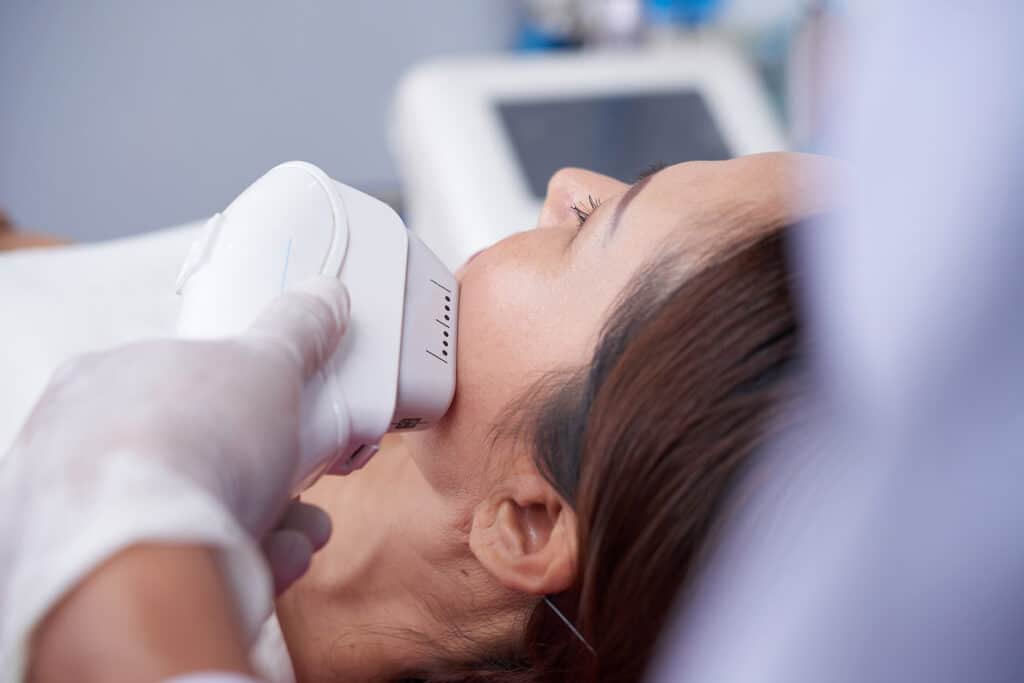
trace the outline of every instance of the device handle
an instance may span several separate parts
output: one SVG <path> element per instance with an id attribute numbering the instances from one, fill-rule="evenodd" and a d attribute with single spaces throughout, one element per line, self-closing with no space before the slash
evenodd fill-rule
<path id="1" fill-rule="evenodd" d="M 326 368 L 309 379 L 303 390 L 300 412 L 300 458 L 291 490 L 296 494 L 308 487 L 331 468 L 340 458 L 346 456 L 349 450 L 350 425 L 347 405 L 333 372 Z"/>

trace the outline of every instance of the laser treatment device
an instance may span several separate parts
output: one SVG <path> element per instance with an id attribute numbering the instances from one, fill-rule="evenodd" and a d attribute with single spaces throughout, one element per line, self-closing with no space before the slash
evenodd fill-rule
<path id="1" fill-rule="evenodd" d="M 458 283 L 453 275 L 387 204 L 332 179 L 316 166 L 302 162 L 290 162 L 277 166 L 253 183 L 222 212 L 211 217 L 192 246 L 178 278 L 177 291 L 183 297 L 178 324 L 178 335 L 199 340 L 243 333 L 273 298 L 316 273 L 341 279 L 350 293 L 351 309 L 348 328 L 334 355 L 306 385 L 302 404 L 301 459 L 292 490 L 300 491 L 326 472 L 347 474 L 367 464 L 385 432 L 423 429 L 432 425 L 446 412 L 454 394 L 458 324 Z"/>

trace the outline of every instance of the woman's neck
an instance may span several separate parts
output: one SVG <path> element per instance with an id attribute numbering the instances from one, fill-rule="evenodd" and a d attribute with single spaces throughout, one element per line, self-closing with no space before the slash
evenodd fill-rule
<path id="1" fill-rule="evenodd" d="M 510 628 L 521 612 L 510 605 L 503 608 L 492 577 L 481 568 L 469 550 L 466 535 L 458 522 L 458 511 L 427 485 L 401 440 L 390 440 L 364 469 L 345 478 L 327 477 L 303 495 L 303 500 L 326 508 L 336 527 L 328 546 L 315 557 L 309 573 L 278 600 L 278 615 L 299 681 L 324 679 L 328 676 L 350 680 L 376 680 L 426 666 L 447 652 L 465 651 L 467 643 L 458 634 L 493 631 L 500 622 L 508 619 Z"/>

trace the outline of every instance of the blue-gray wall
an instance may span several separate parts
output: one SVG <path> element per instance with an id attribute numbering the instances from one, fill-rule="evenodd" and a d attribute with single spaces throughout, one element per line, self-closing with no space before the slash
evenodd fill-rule
<path id="1" fill-rule="evenodd" d="M 0 205 L 18 224 L 80 240 L 97 240 L 161 227 L 215 212 L 259 174 L 277 162 L 299 157 L 321 165 L 337 178 L 369 190 L 393 190 L 397 184 L 385 137 L 389 98 L 399 75 L 413 63 L 437 55 L 502 50 L 513 42 L 519 5 L 515 0 L 267 1 L 226 0 L 169 2 L 129 0 L 90 1 L 0 0 Z"/>

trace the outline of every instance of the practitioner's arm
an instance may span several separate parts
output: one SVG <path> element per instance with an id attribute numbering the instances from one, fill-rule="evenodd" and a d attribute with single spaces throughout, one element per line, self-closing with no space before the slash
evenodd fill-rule
<path id="1" fill-rule="evenodd" d="M 233 599 L 212 551 L 197 545 L 144 545 L 126 549 L 98 568 L 61 601 L 40 626 L 35 637 L 29 679 L 39 683 L 68 680 L 70 675 L 80 683 L 158 681 L 193 671 L 221 671 L 252 675 Z"/>

